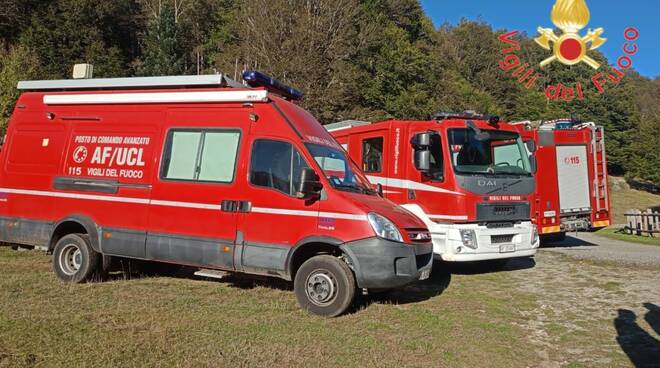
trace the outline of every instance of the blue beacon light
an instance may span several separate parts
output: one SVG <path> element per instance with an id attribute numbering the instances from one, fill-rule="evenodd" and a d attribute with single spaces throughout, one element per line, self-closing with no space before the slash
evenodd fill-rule
<path id="1" fill-rule="evenodd" d="M 304 93 L 284 84 L 281 82 L 267 75 L 257 71 L 245 71 L 242 76 L 245 82 L 252 87 L 263 87 L 272 92 L 280 95 L 288 99 L 296 101 L 300 100 L 304 97 Z"/>

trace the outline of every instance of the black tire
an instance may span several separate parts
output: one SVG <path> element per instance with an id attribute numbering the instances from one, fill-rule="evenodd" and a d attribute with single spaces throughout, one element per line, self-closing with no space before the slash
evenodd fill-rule
<path id="1" fill-rule="evenodd" d="M 53 268 L 56 275 L 65 282 L 80 283 L 91 281 L 98 276 L 101 255 L 92 249 L 89 238 L 86 234 L 69 234 L 58 240 L 53 251 Z"/>
<path id="2" fill-rule="evenodd" d="M 311 258 L 302 264 L 296 274 L 294 282 L 294 291 L 299 304 L 304 309 L 315 314 L 328 317 L 335 317 L 345 313 L 355 300 L 356 284 L 353 273 L 346 263 L 336 257 L 328 255 L 320 255 Z"/>

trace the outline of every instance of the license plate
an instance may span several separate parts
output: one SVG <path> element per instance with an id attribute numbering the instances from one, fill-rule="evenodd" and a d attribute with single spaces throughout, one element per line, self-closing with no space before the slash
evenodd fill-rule
<path id="1" fill-rule="evenodd" d="M 420 275 L 419 280 L 425 280 L 429 278 L 430 276 L 431 270 L 423 270 Z"/>
<path id="2" fill-rule="evenodd" d="M 503 244 L 505 245 L 500 245 L 500 253 L 505 253 L 514 252 L 515 250 L 515 244 Z"/>

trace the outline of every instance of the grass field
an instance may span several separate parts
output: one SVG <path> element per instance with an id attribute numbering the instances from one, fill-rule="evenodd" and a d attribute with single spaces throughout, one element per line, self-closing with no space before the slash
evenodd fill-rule
<path id="1" fill-rule="evenodd" d="M 658 270 L 618 269 L 573 261 L 566 257 L 548 252 L 539 255 L 536 262 L 529 260 L 512 262 L 500 272 L 482 267 L 452 268 L 438 263 L 431 279 L 383 297 L 364 297 L 359 308 L 349 315 L 334 319 L 317 318 L 300 310 L 288 283 L 234 278 L 221 282 L 195 279 L 191 277 L 124 279 L 81 285 L 66 285 L 57 280 L 51 270 L 50 257 L 41 252 L 18 252 L 0 247 L 0 367 L 69 366 L 93 367 L 170 366 L 206 367 L 476 367 L 629 366 L 631 362 L 616 343 L 613 321 L 617 305 L 642 313 L 642 302 L 660 302 L 657 289 L 627 289 L 617 278 L 644 279 Z M 585 271 L 597 282 L 585 282 Z M 586 295 L 589 299 L 568 301 Z M 603 312 L 593 314 L 589 308 Z"/>
<path id="2" fill-rule="evenodd" d="M 598 235 L 607 237 L 612 239 L 632 242 L 644 244 L 655 245 L 660 246 L 660 234 L 656 234 L 656 237 L 653 237 L 632 235 L 622 232 L 618 229 L 611 228 L 607 228 L 601 230 L 597 232 Z"/>
<path id="3" fill-rule="evenodd" d="M 660 195 L 633 189 L 628 188 L 624 189 L 610 190 L 613 219 L 614 224 L 626 224 L 626 219 L 624 215 L 628 210 L 633 209 L 645 210 L 646 209 L 653 206 L 660 206 Z"/>

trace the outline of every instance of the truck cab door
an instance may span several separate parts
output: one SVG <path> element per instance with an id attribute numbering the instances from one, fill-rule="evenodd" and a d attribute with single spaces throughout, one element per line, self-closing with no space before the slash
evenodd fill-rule
<path id="1" fill-rule="evenodd" d="M 210 108 L 205 109 L 197 108 L 171 110 L 167 115 L 167 128 L 163 133 L 160 168 L 153 183 L 146 248 L 147 259 L 229 270 L 234 270 L 233 257 L 235 246 L 238 213 L 247 209 L 250 205 L 240 197 L 242 161 L 245 156 L 245 141 L 250 129 L 249 109 Z"/>

